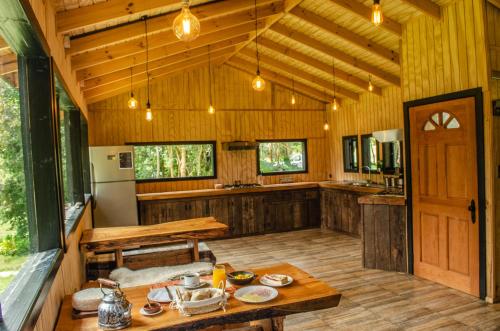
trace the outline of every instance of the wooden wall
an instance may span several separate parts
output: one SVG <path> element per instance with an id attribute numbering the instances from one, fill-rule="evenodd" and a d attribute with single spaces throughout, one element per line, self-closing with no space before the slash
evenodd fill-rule
<path id="1" fill-rule="evenodd" d="M 256 182 L 256 151 L 222 152 L 221 142 L 239 140 L 308 138 L 309 174 L 292 175 L 294 181 L 312 181 L 325 180 L 329 173 L 328 147 L 325 133 L 322 129 L 325 115 L 323 103 L 297 94 L 297 103 L 293 109 L 290 104 L 291 92 L 285 88 L 269 83 L 264 92 L 258 93 L 253 91 L 251 87 L 252 76 L 229 67 L 223 66 L 214 69 L 214 104 L 217 110 L 215 115 L 207 114 L 208 100 L 208 69 L 203 68 L 173 76 L 154 83 L 151 88 L 151 100 L 154 119 L 151 123 L 144 120 L 144 110 L 132 111 L 126 108 L 127 93 L 89 106 L 90 130 L 90 146 L 111 145 L 119 145 L 132 142 L 155 142 L 217 140 L 217 154 L 218 176 L 217 180 L 196 180 L 137 184 L 137 189 L 139 193 L 212 188 L 215 183 L 231 183 L 238 179 L 244 182 Z M 146 88 L 140 88 L 135 93 L 143 108 L 147 98 Z M 266 183 L 278 183 L 281 176 L 265 176 Z"/>
<path id="2" fill-rule="evenodd" d="M 67 251 L 64 257 L 61 265 L 57 273 L 38 320 L 35 327 L 35 331 L 53 330 L 57 321 L 59 310 L 63 297 L 78 291 L 85 280 L 83 267 L 84 265 L 79 248 L 79 243 L 83 230 L 92 227 L 92 218 L 91 205 L 88 204 L 78 227 L 67 239 Z"/>

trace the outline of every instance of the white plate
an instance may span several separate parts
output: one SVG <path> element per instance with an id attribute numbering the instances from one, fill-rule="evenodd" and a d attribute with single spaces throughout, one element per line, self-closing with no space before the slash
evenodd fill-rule
<path id="1" fill-rule="evenodd" d="M 234 297 L 239 300 L 248 303 L 262 303 L 270 301 L 274 299 L 278 296 L 278 291 L 270 286 L 252 285 L 254 286 L 249 286 L 238 289 L 234 294 Z"/>
<path id="2" fill-rule="evenodd" d="M 140 313 L 145 316 L 155 316 L 161 314 L 163 311 L 163 307 L 161 307 L 161 309 L 157 312 L 151 314 L 146 312 L 143 307 L 140 309 Z"/>
<path id="3" fill-rule="evenodd" d="M 276 282 L 270 280 L 264 275 L 259 279 L 260 283 L 267 286 L 276 287 L 282 287 L 290 285 L 293 281 L 293 279 L 291 276 L 285 275 L 278 275 L 281 276 L 286 276 L 287 278 L 287 282 L 284 284 L 279 284 Z"/>
<path id="4" fill-rule="evenodd" d="M 160 287 L 162 288 L 151 289 L 147 296 L 150 301 L 155 302 L 163 303 L 167 303 L 172 301 L 165 287 Z M 175 292 L 176 291 L 171 289 L 170 292 L 173 296 Z"/>

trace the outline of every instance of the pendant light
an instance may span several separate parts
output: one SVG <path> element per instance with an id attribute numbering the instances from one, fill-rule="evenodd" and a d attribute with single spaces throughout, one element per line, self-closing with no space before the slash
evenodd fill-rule
<path id="1" fill-rule="evenodd" d="M 147 85 L 147 89 L 146 120 L 148 121 L 152 121 L 153 117 L 150 100 L 150 84 L 149 63 L 149 48 L 148 35 L 147 16 L 143 17 L 145 23 L 145 27 L 146 47 L 146 63 Z"/>
<path id="2" fill-rule="evenodd" d="M 294 82 L 294 78 L 292 78 L 292 89 L 291 104 L 294 105 L 296 104 L 295 91 Z"/>
<path id="3" fill-rule="evenodd" d="M 137 100 L 134 96 L 133 89 L 132 90 L 133 84 L 132 78 L 133 70 L 131 66 L 130 69 L 130 97 L 127 104 L 128 104 L 128 108 L 132 110 L 137 109 L 138 105 L 138 101 Z"/>
<path id="4" fill-rule="evenodd" d="M 336 98 L 336 84 L 335 65 L 335 59 L 333 59 L 332 63 L 332 67 L 333 85 L 333 92 L 334 92 L 333 97 L 332 106 L 331 104 L 332 111 L 337 111 L 339 107 L 338 102 Z"/>
<path id="5" fill-rule="evenodd" d="M 257 67 L 256 76 L 253 81 L 252 84 L 254 90 L 259 92 L 264 90 L 266 85 L 265 81 L 260 75 L 260 62 L 258 46 L 258 27 L 257 6 L 257 0 L 254 1 L 255 7 L 255 41 L 256 53 Z"/>
<path id="6" fill-rule="evenodd" d="M 324 114 L 324 122 L 323 129 L 324 131 L 328 131 L 330 128 L 330 126 L 328 120 L 328 107 L 326 107 Z M 326 100 L 327 96 L 326 90 L 324 92 L 325 98 Z"/>
<path id="7" fill-rule="evenodd" d="M 208 52 L 209 76 L 209 103 L 208 112 L 209 114 L 213 114 L 215 113 L 215 109 L 213 105 L 212 90 L 212 75 L 211 62 L 210 45 L 208 45 Z"/>
<path id="8" fill-rule="evenodd" d="M 174 33 L 178 39 L 187 42 L 193 41 L 199 36 L 200 32 L 200 23 L 198 19 L 191 12 L 189 8 L 190 2 L 189 0 L 182 0 L 182 8 L 180 13 L 174 20 L 173 25 L 173 29 Z"/>
<path id="9" fill-rule="evenodd" d="M 369 75 L 368 90 L 369 92 L 373 92 L 374 88 L 373 84 L 372 83 L 371 75 Z"/>
<path id="10" fill-rule="evenodd" d="M 373 0 L 372 11 L 372 22 L 375 26 L 379 26 L 382 22 L 383 24 L 383 16 L 381 7 L 380 2 L 380 0 Z"/>

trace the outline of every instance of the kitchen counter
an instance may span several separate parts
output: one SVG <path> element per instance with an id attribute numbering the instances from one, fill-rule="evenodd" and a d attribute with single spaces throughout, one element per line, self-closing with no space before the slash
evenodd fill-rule
<path id="1" fill-rule="evenodd" d="M 321 188 L 336 189 L 354 192 L 367 193 L 376 194 L 381 192 L 385 190 L 383 186 L 376 185 L 368 186 L 363 186 L 353 185 L 348 183 L 342 182 L 337 182 L 330 181 L 326 182 L 321 182 L 317 184 Z"/>
<path id="2" fill-rule="evenodd" d="M 371 194 L 373 195 L 368 195 L 362 196 L 358 198 L 358 203 L 362 205 L 384 205 L 401 206 L 405 206 L 406 204 L 406 198 L 402 195 L 383 195 Z"/>

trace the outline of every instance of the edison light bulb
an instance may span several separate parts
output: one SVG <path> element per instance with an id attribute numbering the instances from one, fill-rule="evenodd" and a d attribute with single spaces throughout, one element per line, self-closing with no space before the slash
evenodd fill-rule
<path id="1" fill-rule="evenodd" d="M 333 111 L 337 111 L 338 109 L 338 103 L 336 99 L 337 98 L 334 98 L 332 104 L 332 109 Z"/>
<path id="2" fill-rule="evenodd" d="M 325 122 L 323 128 L 326 132 L 327 131 L 330 129 L 329 123 L 327 122 Z"/>
<path id="3" fill-rule="evenodd" d="M 259 91 L 263 91 L 265 87 L 265 82 L 262 78 L 258 72 L 257 75 L 253 81 L 252 84 L 254 90 Z"/>
<path id="4" fill-rule="evenodd" d="M 152 110 L 151 112 L 151 107 L 149 102 L 149 100 L 147 104 L 146 115 L 146 120 L 148 121 L 152 121 L 153 117 Z"/>
<path id="5" fill-rule="evenodd" d="M 215 109 L 211 103 L 208 108 L 208 112 L 209 114 L 213 114 L 215 113 Z"/>
<path id="6" fill-rule="evenodd" d="M 135 99 L 134 95 L 132 92 L 128 101 L 128 108 L 131 109 L 137 109 L 138 105 L 138 103 L 137 99 Z"/>
<path id="7" fill-rule="evenodd" d="M 374 87 L 370 79 L 368 86 L 368 89 L 371 93 L 374 89 Z"/>
<path id="8" fill-rule="evenodd" d="M 199 36 L 200 32 L 200 23 L 198 19 L 193 15 L 189 9 L 189 0 L 183 0 L 183 6 L 181 12 L 175 19 L 173 23 L 173 30 L 177 38 L 181 40 L 186 42 L 194 40 Z"/>
<path id="9" fill-rule="evenodd" d="M 291 99 L 291 104 L 293 105 L 297 104 L 296 103 L 295 95 L 293 93 Z"/>
<path id="10" fill-rule="evenodd" d="M 379 26 L 383 21 L 383 16 L 380 4 L 380 0 L 375 0 L 373 1 L 372 12 L 372 23 L 377 26 Z"/>

